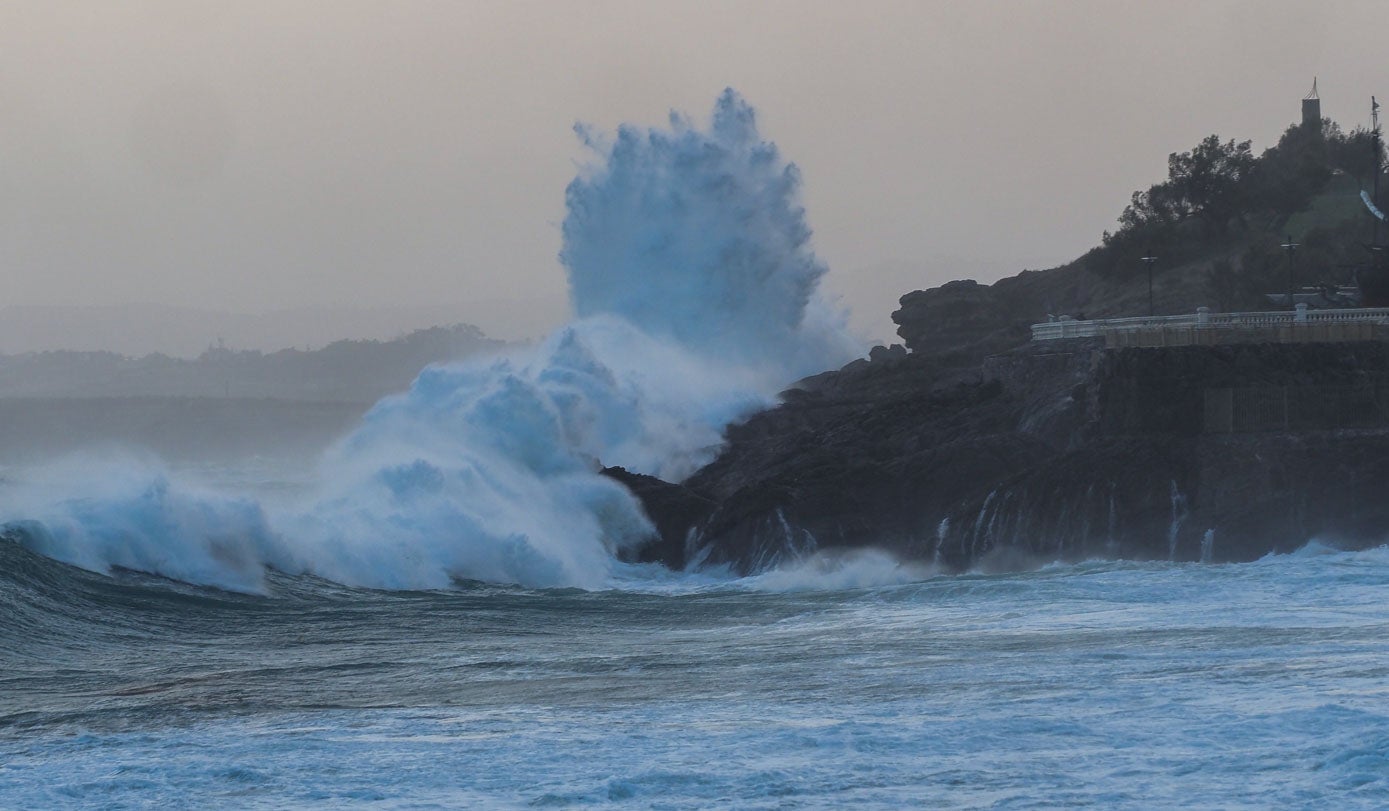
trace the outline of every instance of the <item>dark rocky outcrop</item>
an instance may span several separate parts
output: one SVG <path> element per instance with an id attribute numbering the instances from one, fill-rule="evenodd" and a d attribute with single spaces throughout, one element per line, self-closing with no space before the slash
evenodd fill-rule
<path id="1" fill-rule="evenodd" d="M 986 286 L 971 280 L 952 281 L 938 287 L 910 292 L 900 298 L 900 308 L 891 315 L 906 346 L 915 353 L 933 355 L 941 364 L 974 365 L 987 356 L 1021 346 L 1030 339 L 1029 325 L 1066 315 L 1078 319 L 1135 316 L 1149 312 L 1147 276 L 1135 267 L 1099 273 L 1085 258 L 1046 271 L 1024 271 Z M 1192 314 L 1199 307 L 1220 305 L 1218 292 L 1212 288 L 1213 268 L 1229 259 L 1245 245 L 1239 241 L 1210 246 L 1208 251 L 1169 267 L 1162 265 L 1154 276 L 1152 304 L 1155 315 Z"/>
<path id="2" fill-rule="evenodd" d="M 1344 544 L 1378 544 L 1389 531 L 1389 345 L 1377 343 L 1104 349 L 1089 341 L 1025 345 L 972 367 L 952 368 L 923 353 L 856 363 L 786 393 L 784 404 L 728 430 L 728 446 L 715 461 L 679 486 L 642 480 L 634 486 L 662 533 L 645 557 L 683 567 L 691 555 L 749 572 L 813 549 L 876 547 L 953 569 L 1002 561 L 1107 556 L 1193 560 L 1243 560 L 1295 548 L 1313 537 Z"/>
<path id="3" fill-rule="evenodd" d="M 915 352 L 945 358 L 957 357 L 972 360 L 1011 348 L 1027 340 L 1028 315 L 1017 312 L 1023 308 L 1002 290 L 970 280 L 960 280 L 924 291 L 915 291 L 900 297 L 901 308 L 891 315 L 907 347 Z"/>
<path id="4" fill-rule="evenodd" d="M 1227 345 L 1155 349 L 1112 348 L 1081 341 L 1030 342 L 1030 325 L 1066 315 L 1078 320 L 1196 312 L 1200 306 L 1239 311 L 1272 304 L 1264 294 L 1287 285 L 1281 235 L 1304 232 L 1304 281 L 1328 286 L 1349 280 L 1332 272 L 1358 251 L 1364 216 L 1349 168 L 1327 144 L 1350 143 L 1331 131 L 1312 137 L 1293 127 L 1273 150 L 1238 163 L 1258 169 L 1230 180 L 1242 184 L 1241 210 L 1211 217 L 1207 198 L 1174 217 L 1146 217 L 1143 195 L 1192 190 L 1182 161 L 1173 162 L 1168 182 L 1136 195 L 1117 232 L 1075 261 L 1044 271 L 1026 271 L 985 286 L 967 279 L 905 294 L 892 317 L 910 355 L 883 349 L 840 370 L 804 381 L 779 406 L 730 429 L 722 455 L 682 485 L 708 505 L 661 517 L 662 502 L 646 500 L 658 523 L 678 535 L 681 557 L 659 557 L 682 564 L 695 547 L 702 558 L 747 572 L 813 548 L 876 546 L 957 569 L 997 559 L 1115 556 L 1236 561 L 1294 548 L 1313 536 L 1348 544 L 1380 543 L 1389 532 L 1389 342 L 1285 345 L 1277 331 L 1226 333 Z M 1207 150 L 1248 150 L 1214 139 Z"/>
<path id="5" fill-rule="evenodd" d="M 690 545 L 693 536 L 692 529 L 703 521 L 716 506 L 712 500 L 678 484 L 669 483 L 655 477 L 631 472 L 622 467 L 607 467 L 600 472 L 622 484 L 641 500 L 657 531 L 657 537 L 631 555 L 631 560 L 638 562 L 659 562 L 676 569 L 685 568 L 695 550 Z"/>

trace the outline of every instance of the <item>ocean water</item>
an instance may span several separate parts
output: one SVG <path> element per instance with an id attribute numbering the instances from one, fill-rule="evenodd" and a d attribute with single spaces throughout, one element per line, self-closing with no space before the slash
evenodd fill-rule
<path id="1" fill-rule="evenodd" d="M 593 157 L 567 187 L 561 253 L 575 319 L 536 345 L 422 370 L 407 391 L 380 400 L 293 491 L 267 492 L 250 480 L 229 487 L 226 474 L 190 475 L 154 458 L 79 454 L 0 480 L 0 528 L 21 527 L 25 545 L 44 555 L 95 571 L 118 567 L 241 592 L 262 592 L 268 571 L 313 575 L 347 585 L 386 589 L 438 589 L 461 579 L 539 587 L 605 588 L 617 573 L 615 559 L 647 538 L 652 528 L 635 497 L 599 471 L 596 460 L 675 481 L 714 458 L 727 425 L 774 404 L 778 393 L 801 377 L 844 365 L 867 349 L 844 330 L 844 315 L 820 297 L 817 284 L 829 268 L 812 251 L 798 172 L 758 130 L 752 107 L 730 89 L 719 96 L 706 126 L 674 114 L 666 128 L 621 127 L 611 136 L 580 128 Z"/>
<path id="2" fill-rule="evenodd" d="M 607 590 L 535 590 L 470 582 L 431 591 L 372 591 L 305 577 L 272 576 L 264 595 L 230 593 L 134 573 L 96 574 L 0 542 L 0 808 L 515 808 L 605 805 L 636 808 L 1389 808 L 1389 548 L 1347 553 L 1312 545 L 1298 554 L 1233 565 L 1093 562 L 1016 573 L 937 576 L 872 555 L 740 579 L 631 567 Z"/>
<path id="3" fill-rule="evenodd" d="M 296 475 L 216 463 L 178 470 L 148 456 L 78 456 L 0 475 L 0 808 L 512 808 L 614 805 L 637 808 L 1389 808 L 1389 550 L 1343 553 L 1310 544 L 1302 553 L 1240 565 L 1096 562 L 1003 574 L 939 575 L 874 554 L 805 561 L 740 580 L 719 572 L 677 573 L 619 562 L 652 528 L 635 497 L 599 472 L 597 461 L 676 480 L 715 456 L 727 425 L 769 405 L 796 378 L 839 366 L 864 351 L 817 285 L 828 269 L 812 252 L 798 173 L 758 131 L 752 108 L 730 89 L 720 96 L 706 127 L 674 113 L 667 128 L 620 127 L 612 137 L 579 128 L 596 157 L 567 188 L 562 252 L 576 320 L 527 351 L 423 371 L 408 391 L 379 402 L 347 438 Z"/>

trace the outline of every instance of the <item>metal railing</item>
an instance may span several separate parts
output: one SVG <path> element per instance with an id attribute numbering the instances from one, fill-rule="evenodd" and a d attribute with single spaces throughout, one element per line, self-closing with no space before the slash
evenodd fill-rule
<path id="1" fill-rule="evenodd" d="M 1370 308 L 1313 310 L 1300 303 L 1293 311 L 1227 313 L 1213 313 L 1203 306 L 1196 313 L 1168 316 L 1117 318 L 1078 321 L 1065 316 L 1052 321 L 1032 325 L 1032 340 L 1036 341 L 1075 338 L 1101 337 L 1112 334 L 1176 328 L 1211 330 L 1350 323 L 1389 324 L 1389 308 Z"/>

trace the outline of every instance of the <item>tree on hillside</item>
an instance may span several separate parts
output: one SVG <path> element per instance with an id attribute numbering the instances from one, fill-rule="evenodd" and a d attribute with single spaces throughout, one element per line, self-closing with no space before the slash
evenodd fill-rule
<path id="1" fill-rule="evenodd" d="M 1192 151 L 1168 155 L 1168 181 L 1155 185 L 1145 192 L 1135 192 L 1130 205 L 1120 217 L 1121 229 L 1140 229 L 1169 226 L 1193 216 L 1199 216 L 1214 233 L 1222 233 L 1227 229 L 1229 221 L 1242 211 L 1242 183 L 1257 163 L 1251 151 L 1251 142 L 1222 141 L 1215 134 L 1205 137 Z"/>
<path id="2" fill-rule="evenodd" d="M 1104 234 L 1102 245 L 1085 256 L 1083 262 L 1103 275 L 1125 276 L 1138 273 L 1145 251 L 1158 251 L 1167 267 L 1201 256 L 1216 248 L 1225 249 L 1236 231 L 1240 242 L 1284 237 L 1282 229 L 1289 217 L 1307 208 L 1339 170 L 1367 185 L 1377 163 L 1370 131 L 1360 128 L 1345 134 L 1335 122 L 1323 119 L 1321 127 L 1290 126 L 1275 145 L 1256 157 L 1249 141 L 1222 140 L 1215 134 L 1202 139 L 1192 150 L 1169 155 L 1167 179 L 1133 195 L 1120 217 L 1117 232 Z M 1278 251 L 1265 257 L 1263 245 L 1228 266 L 1212 268 L 1210 280 L 1213 291 L 1227 298 L 1245 298 L 1258 286 L 1267 285 Z M 1343 257 L 1327 255 L 1326 260 L 1345 264 Z"/>
<path id="3" fill-rule="evenodd" d="M 1327 158 L 1333 143 L 1339 143 L 1341 139 L 1339 128 L 1332 122 L 1324 121 L 1322 131 L 1310 130 L 1299 125 L 1290 126 L 1276 144 L 1265 151 L 1260 157 L 1252 184 L 1251 198 L 1262 209 L 1268 212 L 1277 220 L 1283 220 L 1305 207 L 1309 201 L 1330 179 L 1333 169 Z"/>
<path id="4" fill-rule="evenodd" d="M 1260 156 L 1251 183 L 1250 200 L 1280 221 L 1303 209 L 1322 191 L 1335 172 L 1343 172 L 1363 184 L 1368 184 L 1376 166 L 1374 140 L 1370 131 L 1362 127 L 1345 134 L 1335 122 L 1323 119 L 1321 131 L 1307 129 L 1296 125 L 1288 128 L 1275 146 L 1268 149 Z"/>
<path id="5" fill-rule="evenodd" d="M 1379 155 L 1375 150 L 1375 141 L 1371 130 L 1359 126 L 1344 136 L 1333 122 L 1334 136 L 1328 138 L 1328 162 L 1335 168 L 1345 172 L 1364 184 L 1369 182 L 1377 166 L 1383 165 L 1384 154 L 1383 145 L 1379 144 Z"/>
<path id="6" fill-rule="evenodd" d="M 1192 151 L 1169 156 L 1169 182 L 1177 196 L 1185 202 L 1192 214 L 1199 216 L 1217 233 L 1223 233 L 1232 218 L 1242 211 L 1244 200 L 1242 181 L 1249 175 L 1255 164 L 1250 141 L 1237 142 L 1232 139 L 1223 144 L 1217 135 L 1212 134 L 1200 142 Z"/>

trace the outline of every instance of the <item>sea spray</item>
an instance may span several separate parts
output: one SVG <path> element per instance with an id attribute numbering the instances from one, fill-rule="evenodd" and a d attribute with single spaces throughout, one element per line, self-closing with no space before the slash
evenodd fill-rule
<path id="1" fill-rule="evenodd" d="M 104 452 L 63 458 L 11 481 L 0 492 L 0 515 L 7 517 L 0 536 L 12 536 L 42 555 L 96 571 L 119 568 L 156 573 L 187 582 L 213 584 L 235 591 L 262 591 L 265 565 L 292 571 L 300 566 L 278 542 L 261 505 L 251 499 L 219 493 L 187 477 L 176 477 L 156 459 L 127 453 Z"/>
<path id="2" fill-rule="evenodd" d="M 586 128 L 579 132 L 598 158 L 567 188 L 562 254 L 577 319 L 529 353 L 425 370 L 406 393 L 382 400 L 326 458 L 310 496 L 295 503 L 270 505 L 186 487 L 163 472 L 132 468 L 102 473 L 122 486 L 94 499 L 91 476 L 71 476 L 32 498 L 18 491 L 7 494 L 0 517 L 27 546 L 96 571 L 121 566 L 234 589 L 257 590 L 263 566 L 310 573 L 352 585 L 386 588 L 437 588 L 459 579 L 596 588 L 608 582 L 617 552 L 643 540 L 652 530 L 634 496 L 598 471 L 606 463 L 677 480 L 713 457 L 726 425 L 772 403 L 778 390 L 802 375 L 838 366 L 861 352 L 816 289 L 826 267 L 814 256 L 799 195 L 800 176 L 757 131 L 754 111 L 732 90 L 722 93 L 706 130 L 675 114 L 668 129 L 621 128 L 610 142 Z"/>
<path id="3" fill-rule="evenodd" d="M 567 188 L 562 260 L 567 269 L 576 316 L 617 315 L 654 338 L 669 340 L 693 353 L 720 358 L 738 367 L 768 370 L 780 384 L 856 356 L 861 351 L 815 292 L 827 268 L 809 248 L 810 231 L 799 198 L 799 169 L 781 159 L 775 146 L 760 139 L 753 109 L 730 88 L 717 99 L 710 128 L 702 131 L 681 115 L 671 114 L 669 130 L 647 130 L 624 125 L 610 143 L 581 127 L 580 134 L 601 159 L 581 173 Z"/>
<path id="4" fill-rule="evenodd" d="M 310 512 L 297 518 L 291 534 L 301 546 L 309 543 L 318 574 L 352 584 L 406 587 L 415 584 L 443 585 L 454 577 L 542 586 L 563 585 L 595 587 L 605 584 L 614 553 L 642 541 L 652 531 L 635 500 L 623 487 L 596 472 L 598 460 L 671 477 L 703 461 L 718 442 L 723 423 L 766 401 L 735 375 L 724 377 L 725 389 L 711 389 L 718 370 L 669 346 L 643 340 L 641 334 L 621 320 L 599 316 L 561 330 L 529 357 L 497 360 L 486 366 L 439 367 L 426 370 L 407 393 L 382 401 L 326 460 L 331 469 Z M 621 364 L 598 359 L 626 346 Z"/>

